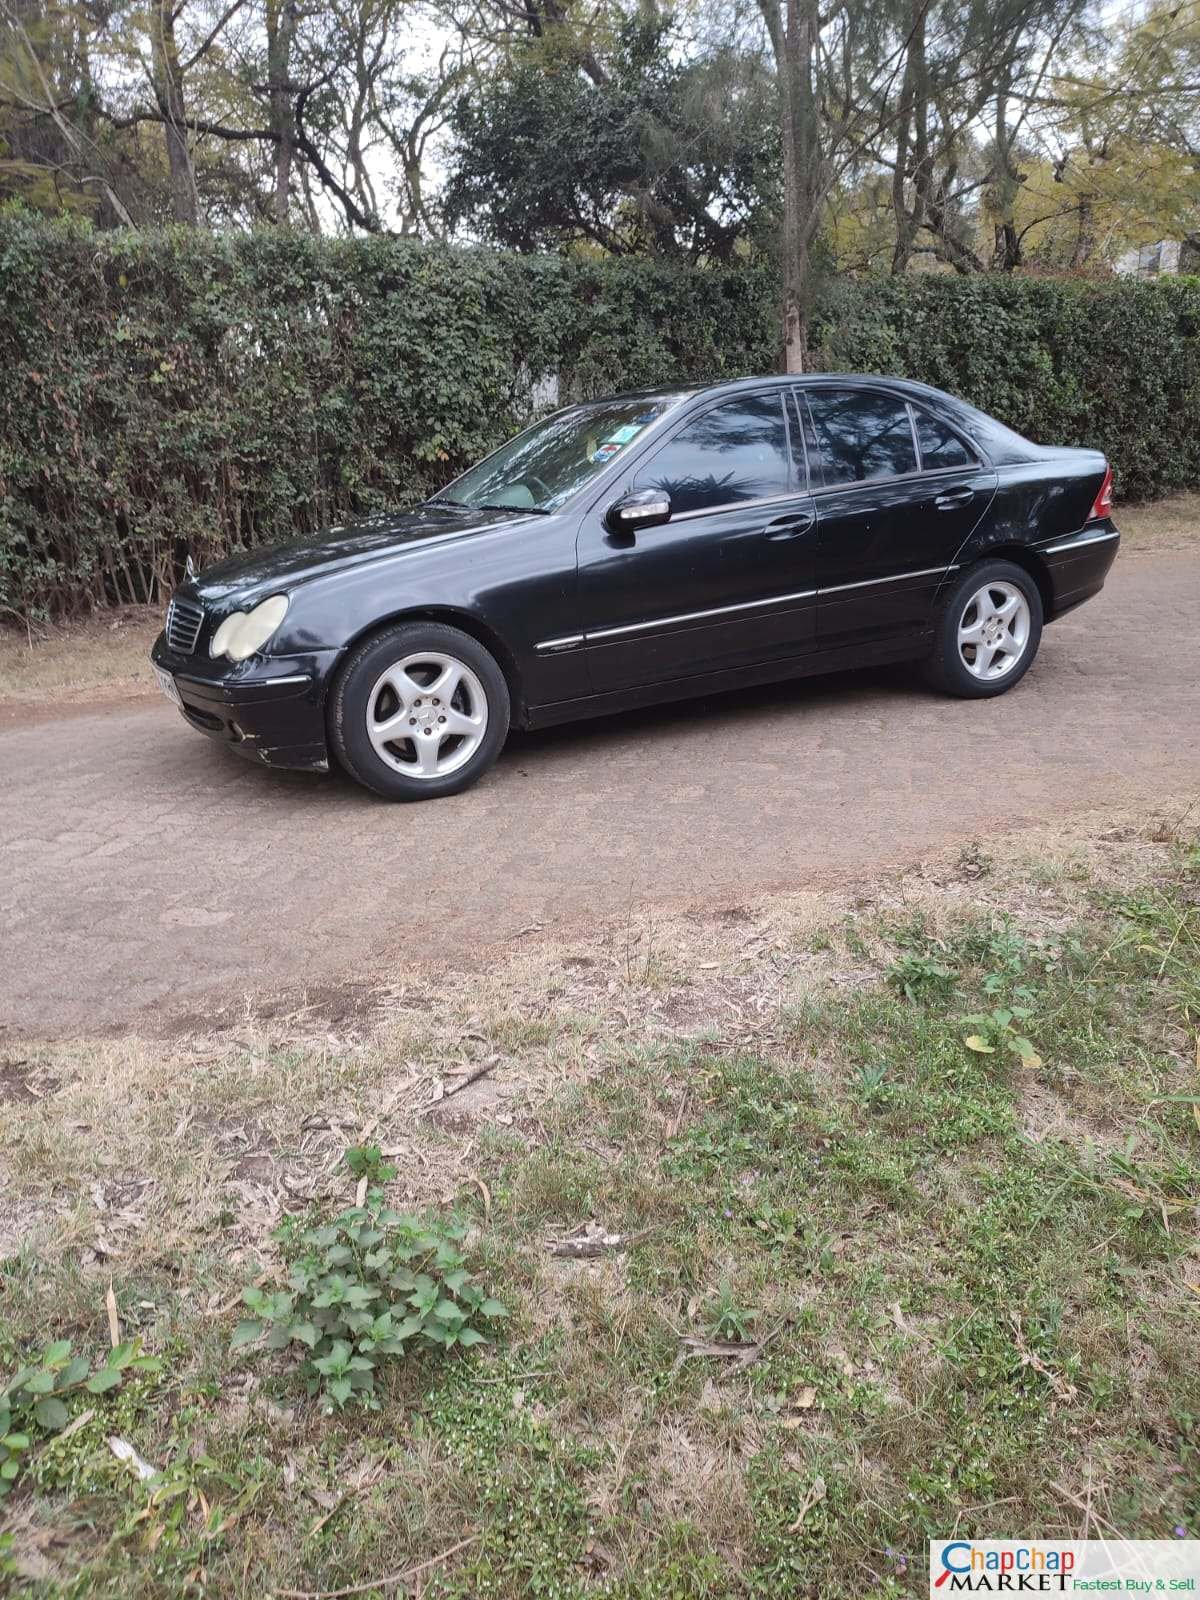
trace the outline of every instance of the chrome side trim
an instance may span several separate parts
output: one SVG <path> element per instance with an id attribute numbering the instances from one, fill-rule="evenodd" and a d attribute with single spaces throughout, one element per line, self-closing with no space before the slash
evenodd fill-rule
<path id="1" fill-rule="evenodd" d="M 642 622 L 601 629 L 590 632 L 584 637 L 589 644 L 596 641 L 651 629 L 668 627 L 677 623 L 730 614 L 814 597 L 818 591 L 811 589 L 774 597 L 689 613 L 673 615 Z"/>
<path id="2" fill-rule="evenodd" d="M 537 642 L 534 647 L 538 653 L 550 653 L 572 649 L 584 641 L 584 634 L 574 634 Z"/>
<path id="3" fill-rule="evenodd" d="M 821 590 L 811 589 L 729 606 L 659 618 L 648 621 L 591 631 L 582 637 L 587 644 L 606 639 L 656 628 L 665 628 L 677 623 L 714 617 L 783 604 L 813 597 L 924 576 L 947 574 L 959 569 L 958 563 L 940 567 L 892 575 L 882 578 L 865 580 Z M 548 641 L 534 648 L 541 650 L 558 641 Z"/>
<path id="4" fill-rule="evenodd" d="M 1120 537 L 1119 530 L 1114 529 L 1085 536 L 1074 535 L 1062 542 L 1048 547 L 1042 548 L 1039 553 L 1044 554 L 1049 554 L 1078 549 L 1099 542 L 1106 542 Z"/>
<path id="5" fill-rule="evenodd" d="M 900 573 L 870 580 L 862 580 L 851 583 L 823 588 L 818 592 L 822 595 L 829 594 L 887 583 L 898 582 L 907 579 L 933 575 L 943 575 L 959 569 L 959 564 L 953 563 L 943 567 Z"/>
<path id="6" fill-rule="evenodd" d="M 812 492 L 806 489 L 792 491 L 782 494 L 748 500 L 728 502 L 717 505 L 674 514 L 670 518 L 670 524 L 693 520 L 721 513 L 726 513 L 737 510 L 751 510 L 764 506 L 769 506 L 790 501 L 810 499 Z"/>

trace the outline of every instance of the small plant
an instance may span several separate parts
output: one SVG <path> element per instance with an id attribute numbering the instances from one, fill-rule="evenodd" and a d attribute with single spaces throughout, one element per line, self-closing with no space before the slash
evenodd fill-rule
<path id="1" fill-rule="evenodd" d="M 798 1259 L 798 1270 L 808 1277 L 831 1270 L 834 1264 L 833 1236 L 819 1229 L 795 1210 L 778 1207 L 764 1201 L 747 1212 L 746 1220 L 770 1249 L 793 1251 Z"/>
<path id="2" fill-rule="evenodd" d="M 886 1062 L 861 1065 L 857 1070 L 859 1100 L 863 1106 L 868 1108 L 886 1099 L 888 1092 L 886 1080 L 890 1065 Z"/>
<path id="3" fill-rule="evenodd" d="M 349 1147 L 344 1154 L 345 1164 L 356 1179 L 366 1177 L 371 1184 L 384 1184 L 396 1177 L 398 1168 L 393 1164 L 384 1160 L 381 1148 L 376 1144 Z"/>
<path id="4" fill-rule="evenodd" d="M 461 1248 L 465 1224 L 405 1215 L 386 1208 L 379 1190 L 369 1191 L 363 1206 L 348 1209 L 328 1223 L 302 1228 L 287 1223 L 275 1233 L 290 1268 L 285 1289 L 270 1291 L 251 1285 L 241 1297 L 254 1316 L 238 1324 L 231 1343 L 234 1350 L 265 1338 L 267 1349 L 281 1350 L 295 1343 L 306 1351 L 301 1369 L 310 1394 L 322 1394 L 327 1410 L 340 1409 L 353 1401 L 369 1409 L 379 1409 L 373 1390 L 380 1362 L 430 1348 L 443 1351 L 487 1342 L 478 1324 L 506 1316 L 506 1308 L 474 1282 Z"/>
<path id="5" fill-rule="evenodd" d="M 979 841 L 972 841 L 961 850 L 958 859 L 958 867 L 963 878 L 976 879 L 991 875 L 994 869 L 994 858 L 984 851 Z"/>
<path id="6" fill-rule="evenodd" d="M 1123 1152 L 1110 1154 L 1108 1162 L 1111 1169 L 1110 1185 L 1124 1199 L 1123 1216 L 1130 1222 L 1148 1221 L 1169 1236 L 1171 1232 L 1170 1217 L 1193 1211 L 1200 1196 L 1200 1170 L 1185 1159 L 1176 1157 L 1161 1163 L 1149 1163 L 1136 1159 L 1134 1141 L 1131 1136 Z"/>
<path id="7" fill-rule="evenodd" d="M 977 1030 L 964 1039 L 967 1048 L 980 1054 L 992 1054 L 1001 1045 L 1020 1057 L 1024 1065 L 1031 1068 L 1040 1067 L 1043 1063 L 1032 1042 L 1015 1027 L 1014 1023 L 1026 1021 L 1032 1014 L 1028 1007 L 1014 1006 L 1010 1008 L 998 1008 L 986 1013 L 966 1016 L 961 1019 L 964 1024 Z"/>
<path id="8" fill-rule="evenodd" d="M 109 1352 L 103 1364 L 95 1367 L 86 1357 L 73 1355 L 71 1341 L 61 1340 L 49 1345 L 35 1358 L 20 1368 L 0 1393 L 0 1499 L 10 1491 L 20 1472 L 23 1458 L 39 1435 L 54 1435 L 67 1426 L 70 1416 L 65 1400 L 71 1395 L 82 1392 L 98 1397 L 119 1386 L 126 1371 L 157 1372 L 162 1368 L 158 1358 L 140 1355 L 137 1342 L 121 1343 Z"/>
<path id="9" fill-rule="evenodd" d="M 909 954 L 900 957 L 887 971 L 887 981 L 914 1003 L 947 997 L 954 989 L 955 970 L 944 962 L 926 954 Z"/>
<path id="10" fill-rule="evenodd" d="M 800 1219 L 796 1211 L 776 1207 L 765 1201 L 748 1212 L 747 1219 L 750 1224 L 772 1249 L 790 1249 L 799 1245 Z"/>
<path id="11" fill-rule="evenodd" d="M 727 1279 L 722 1281 L 716 1294 L 704 1306 L 704 1328 L 710 1337 L 728 1341 L 751 1342 L 753 1325 L 757 1318 L 757 1312 L 740 1304 L 734 1296 L 731 1284 Z"/>

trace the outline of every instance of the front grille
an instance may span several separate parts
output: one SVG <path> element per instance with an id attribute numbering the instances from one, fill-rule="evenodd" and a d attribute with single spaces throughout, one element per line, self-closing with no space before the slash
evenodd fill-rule
<path id="1" fill-rule="evenodd" d="M 203 608 L 195 603 L 173 598 L 169 604 L 165 629 L 167 641 L 171 649 L 183 654 L 189 654 L 194 651 L 205 616 Z"/>

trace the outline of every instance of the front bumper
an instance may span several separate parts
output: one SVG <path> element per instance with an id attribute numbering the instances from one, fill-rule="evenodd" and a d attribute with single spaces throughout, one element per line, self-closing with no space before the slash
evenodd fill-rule
<path id="1" fill-rule="evenodd" d="M 329 770 L 324 708 L 328 677 L 339 654 L 336 650 L 314 651 L 301 656 L 252 658 L 241 664 L 217 663 L 204 657 L 173 652 L 161 633 L 151 651 L 152 664 L 172 676 L 182 702 L 182 714 L 189 725 L 247 758 L 274 767 L 322 771 Z"/>

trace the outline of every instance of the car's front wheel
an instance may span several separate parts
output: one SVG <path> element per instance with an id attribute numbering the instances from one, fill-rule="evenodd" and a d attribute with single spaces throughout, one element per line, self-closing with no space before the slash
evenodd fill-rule
<path id="1" fill-rule="evenodd" d="M 445 624 L 419 621 L 391 626 L 358 646 L 344 663 L 329 700 L 329 732 L 337 758 L 350 775 L 385 798 L 407 800 L 435 798 L 459 792 L 480 778 L 497 758 L 509 728 L 510 699 L 505 676 L 490 653 L 468 634 Z"/>
<path id="2" fill-rule="evenodd" d="M 1032 664 L 1040 642 L 1043 622 L 1043 607 L 1037 583 L 1025 569 L 1013 563 L 994 559 L 967 570 L 953 587 L 942 606 L 935 629 L 934 647 L 925 664 L 926 678 L 937 688 L 960 697 L 988 697 L 1001 694 L 1016 684 Z"/>

